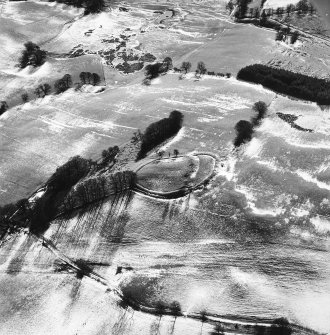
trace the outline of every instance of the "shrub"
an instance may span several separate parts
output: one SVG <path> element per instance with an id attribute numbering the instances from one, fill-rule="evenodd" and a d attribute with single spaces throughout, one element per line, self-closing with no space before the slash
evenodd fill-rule
<path id="1" fill-rule="evenodd" d="M 166 305 L 161 301 L 158 301 L 156 304 L 155 309 L 155 313 L 160 316 L 161 316 L 165 313 L 166 309 Z"/>
<path id="2" fill-rule="evenodd" d="M 113 146 L 115 147 L 109 147 L 109 148 L 102 151 L 102 163 L 100 164 L 104 165 L 110 162 L 114 162 L 115 160 L 116 155 L 119 153 L 119 147 L 117 146 Z"/>
<path id="3" fill-rule="evenodd" d="M 39 46 L 30 41 L 24 44 L 25 49 L 23 50 L 21 55 L 19 59 L 19 64 L 17 65 L 21 68 L 24 68 L 29 65 L 31 65 L 35 67 L 42 65 L 45 61 L 47 53 L 43 50 L 41 50 Z"/>
<path id="4" fill-rule="evenodd" d="M 171 311 L 171 313 L 175 316 L 180 316 L 182 314 L 181 307 L 180 303 L 176 301 L 173 301 L 170 305 L 169 307 Z"/>
<path id="5" fill-rule="evenodd" d="M 185 73 L 189 72 L 189 71 L 191 68 L 191 63 L 187 61 L 184 61 L 183 63 L 182 61 L 181 70 L 182 71 L 186 72 Z"/>
<path id="6" fill-rule="evenodd" d="M 201 62 L 198 62 L 196 71 L 196 75 L 200 75 L 200 76 L 206 73 L 207 71 L 206 67 L 204 62 L 200 61 Z"/>
<path id="7" fill-rule="evenodd" d="M 265 102 L 261 101 L 259 101 L 255 103 L 252 108 L 253 110 L 256 114 L 251 120 L 251 123 L 253 126 L 254 127 L 259 125 L 261 121 L 265 116 L 267 112 L 268 108 Z"/>
<path id="8" fill-rule="evenodd" d="M 23 93 L 21 96 L 23 103 L 26 103 L 27 102 L 29 97 L 27 93 Z"/>
<path id="9" fill-rule="evenodd" d="M 8 105 L 6 101 L 1 101 L 0 104 L 0 115 L 1 115 L 7 111 L 8 107 Z"/>
<path id="10" fill-rule="evenodd" d="M 150 64 L 145 67 L 145 72 L 146 78 L 150 79 L 150 80 L 155 78 L 159 76 L 161 74 L 161 70 L 162 64 L 160 63 L 153 63 L 155 64 Z"/>
<path id="11" fill-rule="evenodd" d="M 293 44 L 297 41 L 299 37 L 299 33 L 298 31 L 294 31 L 291 36 L 290 43 Z"/>
<path id="12" fill-rule="evenodd" d="M 100 76 L 96 73 L 94 73 L 92 74 L 93 80 L 93 84 L 94 86 L 98 85 L 101 81 L 101 80 Z"/>
<path id="13" fill-rule="evenodd" d="M 163 61 L 163 70 L 164 72 L 168 72 L 169 70 L 173 69 L 173 63 L 171 58 L 170 57 L 166 57 Z"/>
<path id="14" fill-rule="evenodd" d="M 235 148 L 236 147 L 238 147 L 244 143 L 245 143 L 251 140 L 253 132 L 253 128 L 252 124 L 248 121 L 244 120 L 240 120 L 235 126 L 236 133 L 236 137 L 234 141 Z"/>
<path id="15" fill-rule="evenodd" d="M 157 77 L 162 74 L 166 73 L 169 70 L 173 68 L 172 60 L 170 57 L 166 57 L 161 63 L 159 62 L 151 64 L 148 64 L 145 68 L 145 76 L 146 76 L 144 84 L 148 85 L 148 80 L 151 80 Z"/>

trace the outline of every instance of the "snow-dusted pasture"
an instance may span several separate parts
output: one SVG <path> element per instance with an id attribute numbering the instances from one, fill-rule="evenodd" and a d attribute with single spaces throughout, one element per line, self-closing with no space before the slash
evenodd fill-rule
<path id="1" fill-rule="evenodd" d="M 177 200 L 158 200 L 135 193 L 107 199 L 67 218 L 54 220 L 45 235 L 65 254 L 73 259 L 83 259 L 93 263 L 94 269 L 112 284 L 137 286 L 150 291 L 146 303 L 179 301 L 184 311 L 192 313 L 206 309 L 210 313 L 257 318 L 287 317 L 293 322 L 324 332 L 329 332 L 329 257 L 330 167 L 329 112 L 314 104 L 281 96 L 259 86 L 211 75 L 196 78 L 193 72 L 180 79 L 180 74 L 171 72 L 152 81 L 150 86 L 142 85 L 143 71 L 125 75 L 104 64 L 97 51 L 106 47 L 102 40 L 115 38 L 123 34 L 130 35 L 125 48 L 155 55 L 159 60 L 171 55 L 175 67 L 185 60 L 190 60 L 194 71 L 198 61 L 204 61 L 210 71 L 236 74 L 241 67 L 251 63 L 272 62 L 313 74 L 328 73 L 328 43 L 306 38 L 294 48 L 274 42 L 275 32 L 231 22 L 225 14 L 223 3 L 179 3 L 171 5 L 164 1 L 153 3 L 134 0 L 127 3 L 128 13 L 115 7 L 102 14 L 80 18 L 80 11 L 52 3 L 32 2 L 10 2 L 5 4 L 0 19 L 0 38 L 4 46 L 0 56 L 0 99 L 7 98 L 11 108 L 0 117 L 0 204 L 8 203 L 28 196 L 48 179 L 57 167 L 75 155 L 96 159 L 105 148 L 126 143 L 137 129 L 143 130 L 151 123 L 169 115 L 172 110 L 180 110 L 184 115 L 184 124 L 179 134 L 164 145 L 165 156 L 177 148 L 182 155 L 200 152 L 210 152 L 217 156 L 216 174 L 205 188 Z M 71 273 L 58 271 L 58 261 L 40 242 L 22 233 L 0 247 L 0 333 L 7 334 L 133 334 L 209 334 L 214 330 L 209 324 L 183 318 L 159 317 L 122 309 L 117 300 L 105 287 L 86 278 L 80 280 Z M 105 90 L 101 92 L 90 86 L 78 91 L 70 89 L 65 93 L 32 100 L 24 105 L 18 101 L 22 90 L 32 92 L 36 84 L 54 81 L 69 72 L 77 82 L 80 71 L 100 72 L 105 73 Z M 253 116 L 252 105 L 260 99 L 270 105 L 267 117 L 255 131 L 252 141 L 234 151 L 235 125 L 241 119 L 248 120 Z M 41 68 L 19 70 L 14 67 L 23 43 L 31 38 L 52 55 Z M 277 112 L 298 116 L 297 124 L 314 132 L 300 132 L 278 117 Z M 157 9 L 173 7 L 177 15 L 159 24 Z M 67 59 L 67 54 L 79 44 L 94 53 Z M 117 266 L 131 266 L 135 270 L 115 276 Z"/>

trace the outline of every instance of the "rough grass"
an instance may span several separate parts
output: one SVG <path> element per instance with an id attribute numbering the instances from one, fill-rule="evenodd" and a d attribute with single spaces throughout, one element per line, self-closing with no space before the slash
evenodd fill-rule
<path id="1" fill-rule="evenodd" d="M 151 191 L 158 192 L 172 192 L 188 187 L 194 187 L 200 185 L 211 176 L 215 166 L 215 160 L 213 157 L 206 155 L 194 155 L 168 159 L 158 160 L 152 162 L 142 167 L 137 173 L 137 184 Z"/>
<path id="2" fill-rule="evenodd" d="M 198 169 L 198 158 L 197 160 L 192 157 L 186 157 L 158 160 L 144 166 L 137 174 L 137 183 L 143 187 L 147 188 L 147 189 L 159 192 L 171 192 L 185 187 L 189 185 L 192 173 Z"/>

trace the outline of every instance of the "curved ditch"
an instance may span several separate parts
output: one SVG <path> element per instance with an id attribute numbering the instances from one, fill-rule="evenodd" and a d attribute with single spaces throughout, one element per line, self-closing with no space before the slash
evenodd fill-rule
<path id="1" fill-rule="evenodd" d="M 201 161 L 200 157 L 205 156 L 211 158 L 211 162 L 212 166 L 209 172 L 199 180 L 196 178 L 197 180 L 196 184 L 183 186 L 178 188 L 171 191 L 159 191 L 153 190 L 142 185 L 137 181 L 133 189 L 135 191 L 155 198 L 168 199 L 174 199 L 182 197 L 191 193 L 195 190 L 208 183 L 213 177 L 217 161 L 217 157 L 210 153 L 196 153 L 192 155 L 179 155 L 174 159 L 181 158 L 198 157 L 199 161 L 198 169 L 196 173 L 196 177 L 201 173 Z M 163 161 L 169 160 L 173 160 L 173 157 L 167 157 L 169 158 L 156 159 L 146 162 L 138 167 L 135 171 L 138 175 L 138 172 L 148 165 Z"/>

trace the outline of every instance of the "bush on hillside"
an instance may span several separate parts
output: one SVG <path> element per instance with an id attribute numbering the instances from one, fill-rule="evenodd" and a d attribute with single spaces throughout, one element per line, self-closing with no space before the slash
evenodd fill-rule
<path id="1" fill-rule="evenodd" d="M 186 73 L 190 71 L 188 70 L 190 70 L 192 65 L 191 64 L 191 63 L 187 61 L 183 61 L 185 62 L 182 62 L 181 69 L 181 71 Z"/>
<path id="2" fill-rule="evenodd" d="M 252 108 L 255 113 L 256 113 L 254 117 L 252 117 L 251 122 L 251 123 L 253 127 L 261 125 L 260 124 L 261 120 L 265 117 L 268 110 L 268 107 L 265 102 L 261 101 L 259 101 L 255 103 Z"/>
<path id="3" fill-rule="evenodd" d="M 253 131 L 253 127 L 251 123 L 248 121 L 244 120 L 240 120 L 235 126 L 236 133 L 236 137 L 234 141 L 234 146 L 237 147 L 238 147 L 244 143 L 249 142 L 252 138 Z"/>
<path id="4" fill-rule="evenodd" d="M 316 102 L 321 105 L 330 105 L 330 82 L 326 80 L 307 76 L 305 75 L 281 69 L 273 68 L 265 65 L 255 64 L 246 67 L 240 70 L 237 75 L 237 79 L 243 80 L 255 83 L 260 84 L 276 92 L 292 96 L 296 98 Z"/>
<path id="5" fill-rule="evenodd" d="M 198 76 L 204 75 L 207 71 L 206 67 L 204 62 L 200 61 L 201 62 L 198 62 L 196 71 L 196 75 L 200 75 Z"/>
<path id="6" fill-rule="evenodd" d="M 33 67 L 37 67 L 42 65 L 45 61 L 47 55 L 46 51 L 40 49 L 40 47 L 36 44 L 30 41 L 24 44 L 25 49 L 23 50 L 21 55 L 19 59 L 19 63 L 18 66 L 23 69 L 24 68 L 29 65 L 32 65 Z"/>
<path id="7" fill-rule="evenodd" d="M 1 115 L 7 111 L 8 107 L 8 105 L 6 101 L 1 101 L 0 104 L 0 115 Z"/>
<path id="8" fill-rule="evenodd" d="M 21 96 L 23 103 L 26 103 L 28 101 L 29 97 L 27 93 L 26 92 L 21 95 Z"/>

